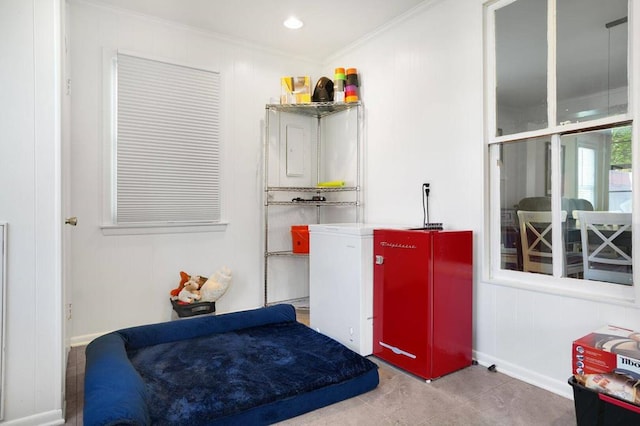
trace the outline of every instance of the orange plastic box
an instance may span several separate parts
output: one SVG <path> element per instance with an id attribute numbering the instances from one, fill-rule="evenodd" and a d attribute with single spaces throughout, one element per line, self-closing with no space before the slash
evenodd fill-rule
<path id="1" fill-rule="evenodd" d="M 293 253 L 301 254 L 305 254 L 309 253 L 309 236 L 308 225 L 295 225 L 291 227 Z"/>

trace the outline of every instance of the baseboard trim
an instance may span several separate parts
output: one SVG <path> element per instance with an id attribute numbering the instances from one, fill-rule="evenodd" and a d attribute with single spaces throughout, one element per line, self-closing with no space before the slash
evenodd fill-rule
<path id="1" fill-rule="evenodd" d="M 81 346 L 85 346 L 90 343 L 90 342 L 96 338 L 108 333 L 104 332 L 106 333 L 98 333 L 79 336 L 72 337 L 70 340 L 70 346 L 73 347 Z"/>
<path id="2" fill-rule="evenodd" d="M 12 420 L 8 420 L 1 423 L 4 426 L 28 426 L 39 425 L 46 426 L 63 425 L 65 421 L 63 414 L 62 409 L 54 410 L 30 416 Z"/>
<path id="3" fill-rule="evenodd" d="M 523 367 L 489 355 L 477 351 L 473 351 L 473 357 L 480 365 L 488 367 L 492 365 L 496 365 L 497 371 L 511 377 L 551 392 L 568 399 L 573 400 L 573 389 L 568 385 L 567 380 L 559 380 L 548 377 Z M 570 374 L 566 375 L 568 380 Z"/>

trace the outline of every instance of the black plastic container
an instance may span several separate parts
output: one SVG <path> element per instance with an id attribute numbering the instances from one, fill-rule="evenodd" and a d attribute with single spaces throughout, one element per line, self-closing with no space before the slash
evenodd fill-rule
<path id="1" fill-rule="evenodd" d="M 208 314 L 215 312 L 215 302 L 196 302 L 188 304 L 182 304 L 175 300 L 171 300 L 172 305 L 175 312 L 177 313 L 178 317 L 189 317 L 197 315 Z"/>
<path id="2" fill-rule="evenodd" d="M 640 425 L 640 406 L 622 400 L 596 391 L 585 387 L 578 383 L 572 375 L 567 382 L 573 387 L 576 418 L 578 426 L 619 426 Z"/>

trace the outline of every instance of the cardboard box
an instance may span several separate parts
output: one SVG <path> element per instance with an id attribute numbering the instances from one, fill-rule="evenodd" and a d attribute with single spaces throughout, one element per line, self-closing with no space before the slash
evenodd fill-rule
<path id="1" fill-rule="evenodd" d="M 573 374 L 593 374 L 614 372 L 627 375 L 640 380 L 640 333 L 632 330 L 609 325 L 593 332 L 574 341 L 572 349 L 572 364 Z"/>
<path id="2" fill-rule="evenodd" d="M 281 104 L 295 104 L 310 103 L 311 101 L 310 77 L 306 76 L 300 77 L 281 77 Z"/>

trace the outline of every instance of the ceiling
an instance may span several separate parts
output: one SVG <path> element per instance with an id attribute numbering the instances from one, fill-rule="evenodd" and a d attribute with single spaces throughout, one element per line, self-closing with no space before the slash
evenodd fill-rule
<path id="1" fill-rule="evenodd" d="M 325 0 L 321 1 L 299 0 L 235 0 L 231 1 L 211 0 L 95 0 L 95 2 L 156 17 L 227 36 L 296 56 L 322 62 L 336 52 L 369 34 L 424 2 L 424 0 Z M 291 15 L 295 15 L 305 23 L 304 27 L 298 30 L 289 30 L 282 25 L 283 21 Z"/>

